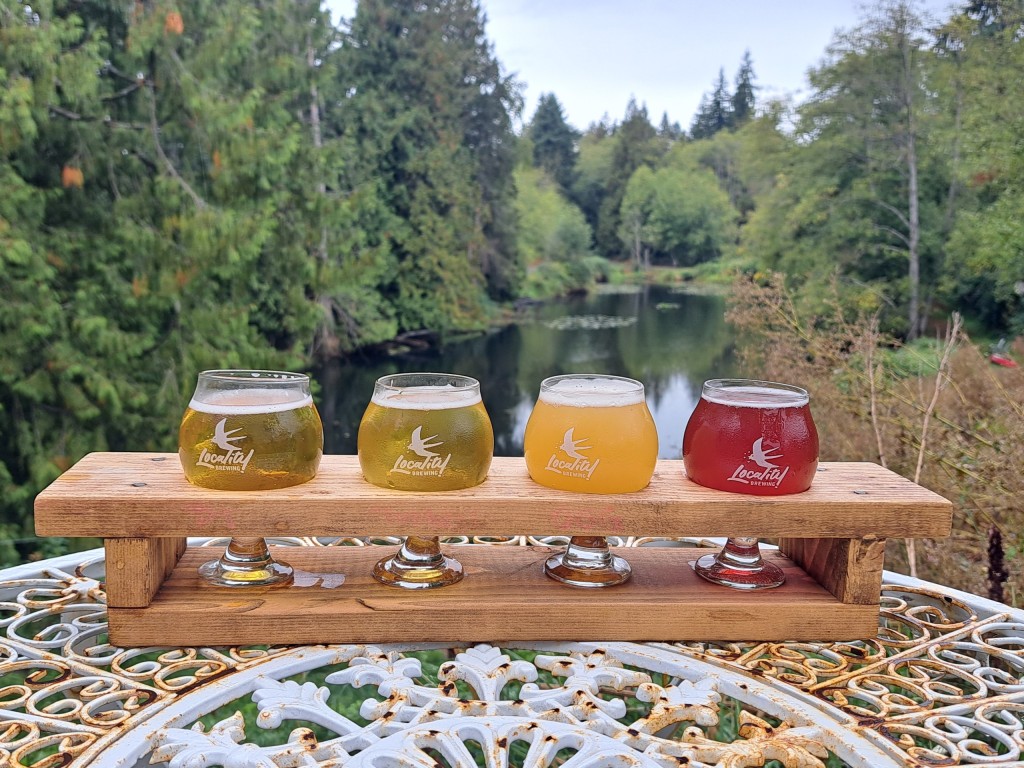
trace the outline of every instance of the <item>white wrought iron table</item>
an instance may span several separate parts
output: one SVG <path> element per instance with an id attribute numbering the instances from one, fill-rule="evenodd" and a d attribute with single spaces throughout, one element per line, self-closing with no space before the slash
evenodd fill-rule
<path id="1" fill-rule="evenodd" d="M 1024 611 L 887 572 L 876 639 L 844 643 L 519 643 L 513 648 L 411 645 L 214 648 L 115 648 L 106 643 L 102 549 L 0 571 L 0 765 L 17 768 L 169 766 L 173 768 L 364 768 L 453 768 L 566 765 L 572 768 L 702 766 L 824 766 L 1013 765 L 1024 761 Z M 356 540 L 288 539 L 273 542 L 314 546 L 364 544 Z M 526 536 L 485 543 L 514 546 L 532 543 Z M 667 542 L 628 540 L 617 543 L 640 546 Z"/>

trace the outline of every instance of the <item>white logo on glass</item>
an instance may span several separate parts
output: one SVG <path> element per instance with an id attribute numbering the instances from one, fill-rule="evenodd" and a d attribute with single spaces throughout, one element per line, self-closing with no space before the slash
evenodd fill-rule
<path id="1" fill-rule="evenodd" d="M 562 443 L 550 457 L 545 469 L 564 476 L 589 480 L 599 464 L 601 459 L 591 460 L 581 452 L 590 450 L 593 446 L 584 445 L 589 438 L 574 439 L 574 427 L 570 427 L 564 434 Z M 572 460 L 566 461 L 559 458 L 557 450 L 561 451 Z"/>
<path id="2" fill-rule="evenodd" d="M 777 464 L 773 462 L 783 457 L 779 446 L 770 444 L 766 446 L 763 437 L 754 441 L 744 463 L 739 465 L 728 480 L 748 485 L 760 487 L 773 487 L 778 488 L 789 471 L 789 465 L 782 468 Z M 750 467 L 751 462 L 756 468 Z"/>
<path id="3" fill-rule="evenodd" d="M 198 465 L 220 471 L 244 472 L 254 455 L 254 449 L 250 449 L 247 454 L 234 443 L 247 438 L 243 435 L 235 435 L 241 428 L 228 430 L 226 425 L 227 419 L 223 418 L 216 424 L 212 442 L 225 453 L 216 453 L 203 448 L 197 462 Z"/>
<path id="4" fill-rule="evenodd" d="M 241 427 L 228 431 L 226 429 L 226 418 L 219 421 L 216 425 L 213 440 L 218 447 L 225 451 L 237 450 L 238 448 L 234 443 L 234 441 L 245 439 L 245 436 L 240 436 L 230 437 L 235 433 L 241 431 Z"/>
<path id="5" fill-rule="evenodd" d="M 393 472 L 417 476 L 435 476 L 440 477 L 444 472 L 451 458 L 451 452 L 442 458 L 438 452 L 429 450 L 443 445 L 443 441 L 437 439 L 437 434 L 424 438 L 422 434 L 422 426 L 418 426 L 413 431 L 406 449 L 416 455 L 419 459 L 407 459 L 404 454 L 398 457 L 393 468 Z"/>

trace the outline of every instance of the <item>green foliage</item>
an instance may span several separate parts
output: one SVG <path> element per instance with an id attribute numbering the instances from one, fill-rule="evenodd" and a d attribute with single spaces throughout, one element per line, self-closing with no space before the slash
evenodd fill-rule
<path id="1" fill-rule="evenodd" d="M 711 171 L 696 164 L 677 161 L 654 172 L 644 165 L 636 171 L 628 184 L 622 203 L 620 236 L 625 244 L 632 249 L 638 266 L 650 264 L 652 259 L 668 260 L 675 266 L 688 266 L 718 258 L 735 243 L 737 213 Z"/>
<path id="2" fill-rule="evenodd" d="M 629 180 L 637 169 L 645 165 L 654 166 L 660 158 L 661 146 L 654 128 L 650 123 L 645 105 L 639 108 L 632 98 L 628 104 L 624 122 L 614 130 L 615 142 L 612 148 L 610 169 L 604 183 L 601 200 L 597 210 L 595 237 L 598 252 L 607 258 L 618 258 L 625 255 L 619 235 L 621 223 L 621 205 Z"/>
<path id="3" fill-rule="evenodd" d="M 368 0 L 359 4 L 346 42 L 339 54 L 339 68 L 347 91 L 330 118 L 340 132 L 352 138 L 359 160 L 347 183 L 361 185 L 380 183 L 382 209 L 391 217 L 389 245 L 396 263 L 379 289 L 391 306 L 400 329 L 477 327 L 486 320 L 486 291 L 499 299 L 515 294 L 520 268 L 514 257 L 513 187 L 511 174 L 515 155 L 510 119 L 522 108 L 516 84 L 502 73 L 484 37 L 482 12 L 476 0 L 447 0 L 431 7 L 407 0 L 398 3 Z"/>
<path id="4" fill-rule="evenodd" d="M 518 242 L 520 257 L 527 266 L 527 278 L 524 287 L 524 295 L 536 298 L 569 293 L 587 288 L 594 278 L 603 273 L 603 259 L 594 255 L 591 249 L 592 234 L 589 226 L 580 210 L 561 195 L 558 185 L 544 172 L 534 168 L 520 167 L 516 172 L 516 186 L 518 191 L 516 206 L 520 224 Z"/>
<path id="5" fill-rule="evenodd" d="M 544 170 L 559 184 L 563 191 L 568 191 L 572 185 L 577 152 L 576 143 L 579 138 L 579 133 L 567 124 L 560 105 L 554 94 L 542 94 L 528 131 L 532 144 L 534 165 Z"/>
<path id="6" fill-rule="evenodd" d="M 732 99 L 728 92 L 724 73 L 724 69 L 720 69 L 718 77 L 711 93 L 705 93 L 691 126 L 690 134 L 693 139 L 704 139 L 709 138 L 718 132 L 726 129 L 732 125 Z"/>
<path id="7" fill-rule="evenodd" d="M 755 78 L 750 51 L 745 52 L 735 79 L 735 90 L 731 98 L 731 117 L 732 125 L 737 127 L 742 125 L 752 118 L 754 114 L 756 88 L 753 83 Z"/>

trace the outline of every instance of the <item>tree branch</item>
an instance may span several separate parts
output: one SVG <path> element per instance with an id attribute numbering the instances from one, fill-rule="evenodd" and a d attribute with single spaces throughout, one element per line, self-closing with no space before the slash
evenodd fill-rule
<path id="1" fill-rule="evenodd" d="M 896 216 L 904 226 L 905 228 L 910 229 L 910 223 L 907 217 L 897 208 L 876 197 L 873 201 L 881 207 Z"/>
<path id="2" fill-rule="evenodd" d="M 142 83 L 138 82 L 134 82 L 117 92 L 108 96 L 104 96 L 101 100 L 107 102 L 116 100 L 124 97 L 138 90 Z"/>
<path id="3" fill-rule="evenodd" d="M 905 246 L 910 247 L 910 242 L 908 237 L 894 228 L 885 225 L 875 224 L 875 227 L 880 230 L 892 235 L 904 243 Z"/>
<path id="4" fill-rule="evenodd" d="M 78 121 L 82 120 L 89 121 L 95 118 L 82 117 L 84 116 L 53 104 L 47 104 L 48 109 L 55 114 L 70 120 Z"/>
<path id="5" fill-rule="evenodd" d="M 168 172 L 179 184 L 182 188 L 192 199 L 197 208 L 201 210 L 207 208 L 208 204 L 203 200 L 178 172 L 171 161 L 166 155 L 159 140 L 159 129 L 157 119 L 155 97 L 151 89 L 147 89 L 150 105 L 150 126 L 157 154 Z"/>

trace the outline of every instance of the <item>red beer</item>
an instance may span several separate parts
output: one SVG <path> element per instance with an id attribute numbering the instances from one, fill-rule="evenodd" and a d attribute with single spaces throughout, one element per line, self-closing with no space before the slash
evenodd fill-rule
<path id="1" fill-rule="evenodd" d="M 810 487 L 817 467 L 819 445 L 816 429 L 810 413 L 808 392 L 796 386 L 753 380 L 719 379 L 705 382 L 700 400 L 686 426 L 683 443 L 684 467 L 689 478 L 700 485 L 724 491 L 758 495 L 782 495 L 804 492 Z"/>

